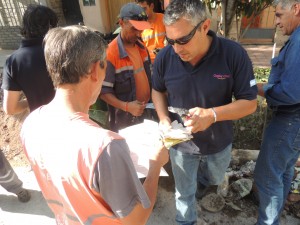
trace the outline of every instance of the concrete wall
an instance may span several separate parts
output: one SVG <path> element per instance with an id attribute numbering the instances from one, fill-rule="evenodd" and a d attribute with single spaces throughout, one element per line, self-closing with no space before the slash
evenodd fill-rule
<path id="1" fill-rule="evenodd" d="M 53 10 L 57 15 L 59 19 L 58 25 L 60 26 L 64 26 L 66 23 L 65 18 L 63 12 L 62 5 L 62 1 L 60 0 L 43 0 L 46 1 L 46 6 L 47 6 Z"/>
<path id="2" fill-rule="evenodd" d="M 111 31 L 111 27 L 109 17 L 109 9 L 108 0 L 96 0 L 95 2 L 96 6 L 84 6 L 82 1 L 79 1 L 80 5 L 80 7 L 84 22 L 85 25 L 104 34 L 112 32 Z"/>
<path id="3" fill-rule="evenodd" d="M 13 49 L 13 50 L 18 48 L 21 40 L 20 29 L 22 17 L 27 5 L 31 3 L 41 4 L 47 6 L 51 8 L 55 11 L 59 18 L 59 25 L 61 26 L 65 24 L 65 21 L 62 9 L 61 0 L 34 0 L 30 1 L 26 0 L 18 0 L 18 6 L 22 5 L 22 8 L 17 10 L 10 8 L 5 10 L 6 6 L 12 7 L 17 5 L 14 0 L 13 3 L 7 4 L 4 2 L 6 0 L 0 0 L 0 20 L 2 17 L 3 23 L 0 22 L 0 49 Z M 11 18 L 13 14 L 14 19 Z M 14 16 L 17 14 L 18 12 L 18 16 Z"/>
<path id="4" fill-rule="evenodd" d="M 20 40 L 21 42 L 20 27 L 18 26 L 13 26 L 7 27 L 9 26 L 2 27 L 1 25 L 0 30 L 0 49 L 17 49 L 19 46 Z"/>

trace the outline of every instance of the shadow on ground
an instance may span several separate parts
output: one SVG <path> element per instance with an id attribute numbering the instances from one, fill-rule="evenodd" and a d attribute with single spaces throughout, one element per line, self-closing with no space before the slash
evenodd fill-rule
<path id="1" fill-rule="evenodd" d="M 32 190 L 28 189 L 31 195 L 31 199 L 30 201 L 26 203 L 22 203 L 18 201 L 17 197 L 14 195 L 10 195 L 0 194 L 0 207 L 2 211 L 15 213 L 26 214 L 37 215 L 46 216 L 52 218 L 54 218 L 53 214 L 46 203 L 41 192 L 42 191 Z"/>

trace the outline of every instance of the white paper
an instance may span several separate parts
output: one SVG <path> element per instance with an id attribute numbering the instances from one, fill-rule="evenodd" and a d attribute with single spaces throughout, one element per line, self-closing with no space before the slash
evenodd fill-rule
<path id="1" fill-rule="evenodd" d="M 160 136 L 159 137 L 158 123 L 150 120 L 144 120 L 144 123 L 139 124 L 125 128 L 119 131 L 119 134 L 125 138 L 130 150 L 130 154 L 136 170 L 139 178 L 143 178 L 147 176 L 149 169 L 149 157 L 151 153 L 155 150 L 155 143 L 159 140 Z M 167 172 L 162 168 L 159 176 L 168 176 Z"/>

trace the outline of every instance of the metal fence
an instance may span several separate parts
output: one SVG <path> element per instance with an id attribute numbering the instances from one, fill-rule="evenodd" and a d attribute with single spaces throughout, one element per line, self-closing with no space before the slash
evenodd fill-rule
<path id="1" fill-rule="evenodd" d="M 29 4 L 41 4 L 40 0 L 0 0 L 0 27 L 13 27 L 20 26 L 22 21 L 22 17 L 26 9 Z"/>

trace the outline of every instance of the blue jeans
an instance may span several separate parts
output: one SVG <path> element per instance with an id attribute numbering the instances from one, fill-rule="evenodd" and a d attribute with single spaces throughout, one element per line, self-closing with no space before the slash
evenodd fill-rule
<path id="1" fill-rule="evenodd" d="M 262 145 L 256 164 L 254 178 L 258 190 L 259 202 L 260 202 L 258 216 L 257 225 L 279 225 L 280 214 L 284 206 L 284 204 L 290 189 L 291 183 L 294 173 L 294 167 L 300 152 L 300 114 L 282 113 L 274 113 L 272 118 L 264 133 Z"/>
<path id="2" fill-rule="evenodd" d="M 218 153 L 210 155 L 196 155 L 184 153 L 180 151 L 174 150 L 172 147 L 170 150 L 170 156 L 172 168 L 173 173 L 175 182 L 175 191 L 176 209 L 177 211 L 176 216 L 176 220 L 177 224 L 184 225 L 190 225 L 197 224 L 197 220 L 196 201 L 195 195 L 197 188 L 198 179 L 200 179 L 203 184 L 208 185 L 219 184 L 223 181 L 226 170 L 229 165 L 231 159 L 231 155 L 232 143 L 222 151 Z"/>

